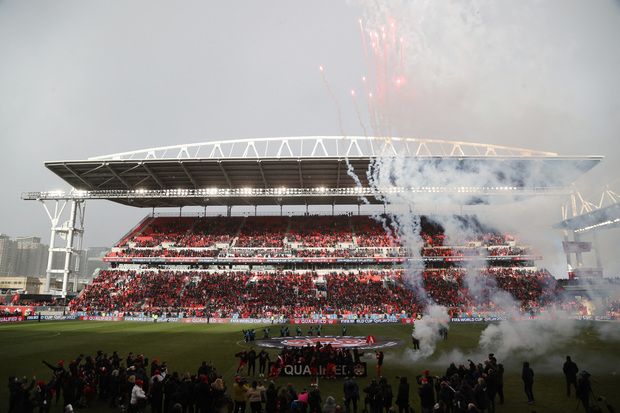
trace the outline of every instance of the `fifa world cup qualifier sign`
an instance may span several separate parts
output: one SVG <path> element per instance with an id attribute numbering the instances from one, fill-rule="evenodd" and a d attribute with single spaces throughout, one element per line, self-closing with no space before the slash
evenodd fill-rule
<path id="1" fill-rule="evenodd" d="M 310 365 L 306 364 L 285 364 L 280 371 L 280 376 L 289 377 L 309 377 L 314 376 Z M 352 372 L 355 377 L 367 377 L 367 363 L 363 362 L 353 363 L 353 370 Z M 349 376 L 347 366 L 342 364 L 335 365 L 335 377 L 345 377 Z M 325 366 L 318 366 L 316 375 L 321 376 L 326 376 L 327 372 Z"/>

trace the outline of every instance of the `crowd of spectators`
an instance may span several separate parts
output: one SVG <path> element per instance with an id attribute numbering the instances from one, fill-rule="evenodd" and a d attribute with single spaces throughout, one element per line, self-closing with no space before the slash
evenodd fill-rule
<path id="1" fill-rule="evenodd" d="M 111 258 L 116 257 L 136 257 L 140 258 L 149 257 L 165 258 L 174 257 L 216 257 L 220 255 L 220 249 L 208 249 L 202 248 L 198 249 L 180 248 L 125 248 L 125 249 L 110 252 L 107 256 Z"/>
<path id="2" fill-rule="evenodd" d="M 282 248 L 284 245 L 284 239 L 287 228 L 288 221 L 277 217 L 248 217 L 245 221 L 235 243 L 235 247 L 270 248 Z"/>
<path id="3" fill-rule="evenodd" d="M 368 217 L 358 217 L 351 217 L 356 242 L 359 247 L 396 247 L 400 246 L 400 242 L 394 231 L 387 220 L 388 219 L 383 219 L 381 223 L 376 220 Z"/>
<path id="4" fill-rule="evenodd" d="M 156 308 L 178 308 L 180 304 L 181 292 L 185 284 L 183 274 L 172 271 L 137 271 L 107 270 L 101 272 L 92 283 L 85 287 L 81 294 L 70 302 L 70 308 L 85 311 L 97 310 L 102 311 L 112 311 L 116 310 L 133 311 Z"/>
<path id="5" fill-rule="evenodd" d="M 406 277 L 402 270 L 384 270 L 334 271 L 320 274 L 310 271 L 279 270 L 275 271 L 235 271 L 231 270 L 185 271 L 160 270 L 156 271 L 108 270 L 102 272 L 70 305 L 73 310 L 92 312 L 183 312 L 187 315 L 222 317 L 261 318 L 277 316 L 299 318 L 317 315 L 355 316 L 360 317 L 375 315 L 415 315 L 423 310 L 425 300 L 412 285 L 420 285 Z M 533 311 L 557 301 L 560 290 L 552 276 L 547 271 L 516 268 L 492 268 L 469 272 L 461 267 L 437 270 L 426 270 L 421 273 L 421 285 L 429 296 L 437 303 L 463 313 L 494 308 L 494 292 L 499 290 L 509 293 L 522 311 Z"/>
<path id="6" fill-rule="evenodd" d="M 488 250 L 488 256 L 511 256 L 528 255 L 531 253 L 531 249 L 527 247 L 507 246 L 508 247 L 490 248 Z"/>
<path id="7" fill-rule="evenodd" d="M 449 240 L 441 230 L 435 230 L 437 231 L 427 232 L 423 231 L 421 235 L 424 242 L 425 247 L 439 247 L 447 245 L 445 244 L 454 245 L 491 246 L 507 246 L 516 241 L 514 236 L 507 234 L 503 234 L 490 232 L 476 233 L 465 232 L 459 236 L 453 235 Z"/>
<path id="8" fill-rule="evenodd" d="M 194 248 L 212 246 L 216 244 L 231 243 L 236 240 L 234 246 L 256 248 L 279 248 L 289 244 L 294 244 L 298 247 L 321 247 L 332 248 L 342 244 L 354 244 L 360 247 L 368 247 L 383 248 L 400 246 L 398 235 L 387 218 L 375 218 L 364 216 L 345 216 L 239 217 L 172 217 L 154 218 L 146 222 L 144 226 L 123 240 L 118 246 L 153 247 L 170 242 L 173 246 Z M 476 233 L 464 233 L 459 237 L 451 237 L 448 241 L 440 226 L 426 224 L 421 227 L 421 236 L 424 246 L 428 248 L 447 246 L 446 243 L 453 246 L 488 247 L 504 246 L 514 248 L 515 238 L 510 235 L 490 232 Z M 508 254 L 511 250 L 501 249 L 496 254 Z"/>
<path id="9" fill-rule="evenodd" d="M 301 257 L 332 257 L 343 258 L 366 257 L 408 257 L 408 251 L 402 247 L 388 219 L 378 220 L 364 216 L 306 216 L 302 217 L 231 217 L 193 218 L 189 217 L 169 218 L 156 218 L 146 223 L 145 227 L 124 239 L 108 257 L 267 257 L 290 258 Z M 427 224 L 422 226 L 422 246 L 419 254 L 424 257 L 488 257 L 531 254 L 530 248 L 517 246 L 513 237 L 494 233 L 469 234 L 459 239 L 447 239 L 439 227 Z"/>
<path id="10" fill-rule="evenodd" d="M 620 317 L 620 299 L 617 298 L 609 300 L 606 304 L 606 309 L 607 315 L 612 316 L 610 317 L 616 318 Z"/>
<path id="11" fill-rule="evenodd" d="M 242 222 L 242 218 L 234 217 L 224 217 L 206 218 L 199 218 L 192 227 L 175 240 L 174 245 L 178 247 L 205 247 L 214 246 L 218 244 L 229 244 L 237 233 Z"/>
<path id="12" fill-rule="evenodd" d="M 429 298 L 458 312 L 469 313 L 494 307 L 494 293 L 498 290 L 507 292 L 523 311 L 535 311 L 557 299 L 559 290 L 552 276 L 545 271 L 522 267 L 464 268 L 433 264 L 426 269 L 420 269 L 418 279 L 407 279 L 401 269 L 373 270 L 366 268 L 322 270 L 321 278 L 311 271 L 276 270 L 258 271 L 250 269 L 236 270 L 229 266 L 214 270 L 122 270 L 103 271 L 83 293 L 71 302 L 71 308 L 85 311 L 154 312 L 175 311 L 190 315 L 208 315 L 220 317 L 307 317 L 317 315 L 353 316 L 416 314 L 422 310 Z M 128 236 L 111 256 L 126 257 L 310 258 L 388 258 L 409 256 L 407 249 L 401 246 L 390 220 L 348 215 L 339 216 L 154 218 Z M 462 235 L 462 239 L 447 238 L 439 226 L 425 219 L 421 219 L 423 247 L 420 252 L 423 257 L 490 257 L 530 254 L 529 247 L 519 247 L 512 236 L 481 229 L 478 233 Z M 419 294 L 422 287 L 428 297 Z"/>
<path id="13" fill-rule="evenodd" d="M 399 247 L 364 247 L 332 248 L 311 247 L 307 248 L 271 247 L 267 245 L 257 245 L 253 247 L 242 246 L 236 243 L 235 247 L 226 249 L 210 248 L 189 248 L 185 247 L 165 248 L 125 248 L 111 252 L 106 256 L 110 258 L 121 257 L 135 257 L 139 258 L 148 257 L 166 258 L 171 257 L 258 257 L 271 258 L 276 257 L 280 258 L 313 257 L 353 258 L 370 257 L 408 257 L 407 249 Z M 457 248 L 449 247 L 424 247 L 421 251 L 423 257 L 483 257 L 516 256 L 528 255 L 530 251 L 526 248 L 517 247 L 497 248 L 490 249 L 484 248 L 461 247 Z"/>
<path id="14" fill-rule="evenodd" d="M 493 267 L 475 270 L 468 270 L 461 268 L 454 268 L 434 270 L 428 270 L 423 273 L 425 289 L 437 303 L 462 312 L 472 312 L 474 308 L 491 308 L 497 297 L 493 296 L 498 291 L 505 291 L 510 295 L 523 311 L 531 311 L 558 301 L 561 289 L 551 274 L 544 270 L 516 268 Z"/>
<path id="15" fill-rule="evenodd" d="M 353 235 L 349 219 L 348 217 L 314 216 L 312 217 L 291 217 L 291 225 L 287 234 L 287 241 L 298 246 L 313 247 L 336 247 L 340 243 L 353 243 Z"/>
<path id="16" fill-rule="evenodd" d="M 416 309 L 413 294 L 403 286 L 388 285 L 383 281 L 390 274 L 370 271 L 355 273 L 330 273 L 320 277 L 311 272 L 278 271 L 274 272 L 226 271 L 213 272 L 195 271 L 131 271 L 109 270 L 101 273 L 70 305 L 73 310 L 92 312 L 123 312 L 140 311 L 147 312 L 185 311 L 189 314 L 209 315 L 215 317 L 226 317 L 237 316 L 242 318 L 265 317 L 280 315 L 287 317 L 303 317 L 313 314 L 395 314 Z"/>
<path id="17" fill-rule="evenodd" d="M 360 274 L 342 273 L 333 273 L 326 277 L 327 283 L 327 292 L 330 299 L 328 302 L 329 306 L 325 309 L 327 313 L 332 313 L 345 315 L 354 314 L 361 316 L 372 314 L 382 314 L 397 315 L 402 313 L 411 314 L 416 314 L 420 308 L 419 299 L 412 290 L 408 289 L 401 283 L 390 283 L 384 282 L 384 274 L 377 271 L 365 271 Z"/>
<path id="18" fill-rule="evenodd" d="M 232 248 L 222 254 L 222 256 L 229 257 L 233 257 L 237 258 L 241 257 L 248 258 L 246 257 L 261 258 L 281 258 L 292 257 L 292 254 L 290 250 L 279 248 Z"/>
<path id="19" fill-rule="evenodd" d="M 452 257 L 475 256 L 479 256 L 485 252 L 481 250 L 476 248 L 466 247 L 459 248 L 449 247 L 445 247 L 424 247 L 422 250 L 422 256 L 429 257 Z"/>
<path id="20" fill-rule="evenodd" d="M 191 258 L 195 257 L 206 258 L 218 257 L 223 258 L 297 258 L 320 257 L 345 258 L 383 257 L 407 257 L 406 249 L 400 248 L 319 248 L 315 247 L 298 249 L 300 248 L 238 247 L 225 249 L 211 248 L 180 248 L 126 248 L 110 252 L 106 257 L 111 258 L 142 258 L 146 257 L 159 258 L 184 257 Z"/>

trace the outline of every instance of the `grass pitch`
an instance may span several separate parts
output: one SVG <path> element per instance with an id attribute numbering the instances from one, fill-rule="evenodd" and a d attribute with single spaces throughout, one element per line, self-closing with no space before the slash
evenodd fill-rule
<path id="1" fill-rule="evenodd" d="M 230 324 L 211 325 L 120 322 L 95 322 L 68 321 L 64 322 L 32 322 L 0 326 L 0 375 L 5 379 L 12 375 L 49 379 L 51 371 L 41 363 L 41 359 L 53 363 L 59 360 L 68 361 L 81 353 L 94 355 L 97 349 L 109 353 L 117 349 L 123 357 L 130 351 L 168 362 L 170 371 L 195 373 L 201 361 L 211 361 L 223 376 L 230 388 L 237 364 L 234 354 L 246 346 L 240 330 L 249 326 Z M 619 324 L 611 325 L 613 335 L 604 339 L 593 325 L 589 325 L 576 337 L 550 354 L 529 360 L 535 372 L 534 393 L 537 401 L 534 406 L 527 406 L 520 375 L 524 355 L 495 354 L 499 361 L 506 365 L 505 386 L 506 404 L 497 407 L 497 412 L 556 412 L 561 413 L 583 411 L 582 407 L 577 408 L 576 398 L 566 398 L 562 364 L 566 355 L 571 355 L 578 365 L 592 374 L 594 394 L 606 397 L 616 410 L 620 409 L 620 345 Z M 348 325 L 348 334 L 403 339 L 406 346 L 386 350 L 383 374 L 392 384 L 395 395 L 397 388 L 396 376 L 407 376 L 411 385 L 412 404 L 416 411 L 420 411 L 415 376 L 428 367 L 432 374 L 442 375 L 447 367 L 447 361 L 456 349 L 464 353 L 475 353 L 481 332 L 487 325 L 481 324 L 451 324 L 448 340 L 440 342 L 434 355 L 427 360 L 412 362 L 408 356 L 411 327 L 403 325 Z M 342 380 L 330 381 L 321 380 L 320 387 L 323 399 L 332 394 L 340 402 L 342 398 Z M 293 383 L 298 390 L 309 385 L 309 378 L 279 378 L 275 384 Z M 369 378 L 359 380 L 360 388 L 364 387 L 374 374 L 375 362 L 374 353 L 367 356 Z M 0 388 L 0 411 L 5 411 L 8 405 L 7 387 L 3 384 Z M 323 335 L 340 335 L 340 325 L 323 326 Z M 94 406 L 83 411 L 96 412 L 111 412 L 107 407 Z M 262 337 L 262 326 L 253 325 L 258 340 Z M 279 326 L 272 326 L 271 336 L 279 335 Z M 457 365 L 467 360 L 454 359 Z M 482 355 L 473 362 L 484 361 Z M 309 326 L 302 326 L 305 334 Z M 295 331 L 295 326 L 290 326 L 290 332 Z"/>

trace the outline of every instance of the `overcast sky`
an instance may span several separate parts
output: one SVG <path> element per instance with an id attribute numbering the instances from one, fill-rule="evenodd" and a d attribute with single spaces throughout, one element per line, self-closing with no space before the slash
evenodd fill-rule
<path id="1" fill-rule="evenodd" d="M 40 205 L 19 200 L 21 191 L 63 189 L 63 182 L 42 165 L 47 160 L 76 159 L 141 148 L 228 138 L 340 134 L 337 109 L 317 69 L 324 64 L 326 78 L 336 97 L 346 134 L 364 134 L 349 90 L 364 90 L 360 80 L 376 71 L 376 63 L 364 50 L 358 19 L 369 32 L 394 22 L 398 36 L 404 39 L 402 74 L 407 83 L 400 94 L 380 108 L 395 134 L 510 145 L 574 155 L 606 155 L 605 161 L 577 184 L 594 197 L 606 182 L 619 186 L 620 168 L 620 2 L 609 0 L 561 0 L 509 2 L 485 1 L 392 1 L 384 3 L 371 1 L 150 1 L 0 1 L 0 170 L 4 193 L 0 209 L 0 232 L 12 235 L 38 235 L 49 239 L 49 222 Z M 87 206 L 85 245 L 111 245 L 147 211 L 94 201 Z M 371 130 L 365 103 L 360 98 L 361 121 Z"/>

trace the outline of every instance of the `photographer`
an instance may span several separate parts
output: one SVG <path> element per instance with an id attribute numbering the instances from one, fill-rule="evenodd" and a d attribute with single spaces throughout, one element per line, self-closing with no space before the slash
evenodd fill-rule
<path id="1" fill-rule="evenodd" d="M 590 378 L 591 375 L 586 371 L 584 369 L 579 375 L 576 382 L 576 395 L 579 400 L 582 404 L 586 412 L 590 412 L 590 397 L 592 393 Z"/>

